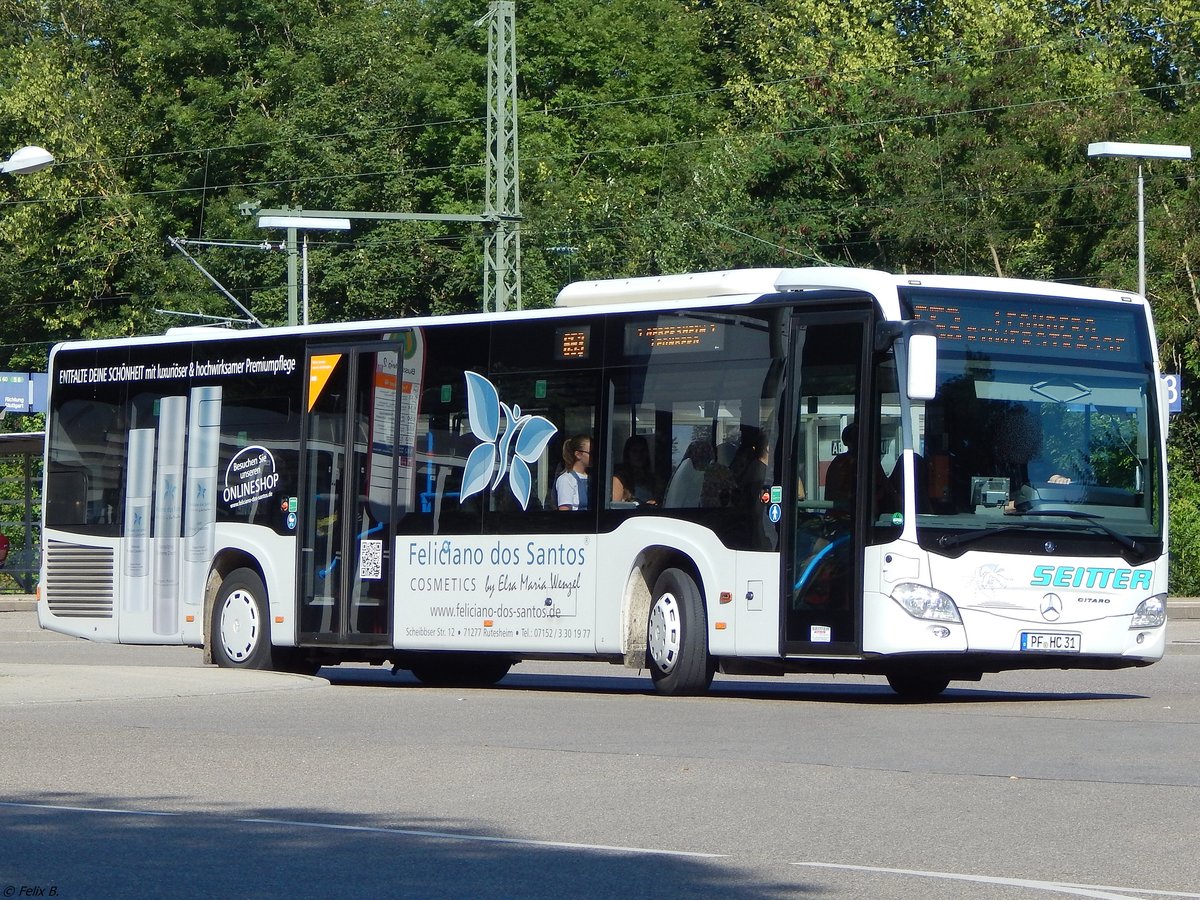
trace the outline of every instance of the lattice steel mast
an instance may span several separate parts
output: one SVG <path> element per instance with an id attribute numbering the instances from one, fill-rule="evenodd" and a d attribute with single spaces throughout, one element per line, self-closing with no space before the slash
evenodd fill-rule
<path id="1" fill-rule="evenodd" d="M 485 310 L 503 311 L 511 307 L 521 310 L 520 207 L 516 75 L 515 0 L 491 0 L 488 13 L 480 22 L 489 21 L 487 88 L 487 140 L 485 217 L 491 224 L 485 243 L 483 303 Z"/>

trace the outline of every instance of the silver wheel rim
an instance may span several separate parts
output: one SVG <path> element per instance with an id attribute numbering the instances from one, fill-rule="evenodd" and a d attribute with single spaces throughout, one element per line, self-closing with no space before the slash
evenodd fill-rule
<path id="1" fill-rule="evenodd" d="M 257 645 L 260 634 L 260 624 L 258 607 L 252 594 L 243 589 L 233 591 L 225 600 L 220 615 L 220 638 L 223 649 L 230 660 L 237 662 L 245 661 L 251 654 Z"/>
<path id="2" fill-rule="evenodd" d="M 679 605 L 672 593 L 664 593 L 656 601 L 651 611 L 649 621 L 648 642 L 651 659 L 662 672 L 669 673 L 678 661 L 682 637 L 682 625 Z"/>

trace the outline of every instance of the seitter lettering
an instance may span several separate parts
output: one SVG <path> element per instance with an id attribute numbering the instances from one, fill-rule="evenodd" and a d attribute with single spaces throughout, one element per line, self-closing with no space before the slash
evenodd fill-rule
<path id="1" fill-rule="evenodd" d="M 1083 566 L 1064 566 L 1040 565 L 1034 567 L 1033 578 L 1029 584 L 1033 587 L 1080 588 L 1093 589 L 1132 590 L 1151 590 L 1152 582 L 1152 570 Z"/>

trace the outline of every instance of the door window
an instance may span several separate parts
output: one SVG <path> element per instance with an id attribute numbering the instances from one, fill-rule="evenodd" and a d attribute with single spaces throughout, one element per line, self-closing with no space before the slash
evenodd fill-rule
<path id="1" fill-rule="evenodd" d="M 404 437 L 397 434 L 399 396 L 403 389 L 400 349 L 392 348 L 314 353 L 309 359 L 310 383 L 308 423 L 306 433 L 301 552 L 301 632 L 371 640 L 386 640 L 389 632 L 389 605 L 396 476 Z"/>
<path id="2" fill-rule="evenodd" d="M 824 323 L 800 320 L 794 337 L 799 405 L 793 437 L 793 458 L 797 461 L 796 512 L 792 531 L 791 570 L 786 588 L 785 640 L 791 644 L 817 645 L 813 650 L 852 646 L 857 642 L 857 571 L 861 554 L 862 503 L 865 495 L 860 486 L 868 475 L 873 482 L 886 483 L 877 455 L 863 439 L 858 407 L 866 324 L 865 314 L 859 321 Z"/>

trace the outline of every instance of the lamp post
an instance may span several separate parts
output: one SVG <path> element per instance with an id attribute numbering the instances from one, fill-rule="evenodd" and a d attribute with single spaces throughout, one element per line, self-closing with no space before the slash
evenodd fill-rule
<path id="1" fill-rule="evenodd" d="M 1177 145 L 1113 142 L 1093 142 L 1088 145 L 1088 157 L 1108 157 L 1131 158 L 1138 160 L 1137 190 L 1138 210 L 1138 293 L 1144 297 L 1146 292 L 1145 277 L 1145 228 L 1143 159 L 1187 160 L 1192 158 L 1192 148 L 1187 145 Z"/>
<path id="2" fill-rule="evenodd" d="M 288 257 L 288 325 L 297 325 L 297 231 L 304 231 L 302 251 L 302 324 L 307 325 L 309 316 L 308 289 L 308 230 L 327 230 L 348 231 L 352 227 L 349 218 L 320 217 L 300 215 L 264 215 L 260 213 L 257 220 L 258 227 L 268 228 L 285 228 L 287 232 L 286 246 Z"/>
<path id="3" fill-rule="evenodd" d="M 46 168 L 54 163 L 54 158 L 49 152 L 39 146 L 27 146 L 19 149 L 0 165 L 0 172 L 7 174 L 28 174 Z"/>

